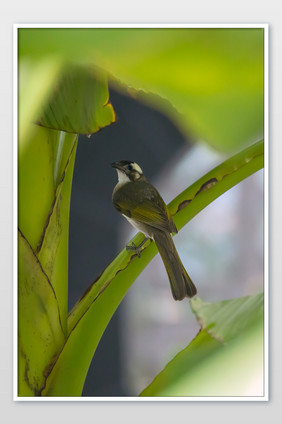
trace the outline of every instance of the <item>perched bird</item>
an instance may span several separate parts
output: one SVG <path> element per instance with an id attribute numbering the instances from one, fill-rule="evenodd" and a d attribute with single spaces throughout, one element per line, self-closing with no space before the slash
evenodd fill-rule
<path id="1" fill-rule="evenodd" d="M 146 237 L 139 246 L 132 245 L 127 246 L 127 250 L 135 251 L 140 257 L 140 249 L 148 238 L 154 240 L 164 263 L 170 283 L 172 294 L 175 300 L 181 300 L 186 297 L 193 297 L 197 292 L 196 288 L 184 267 L 176 250 L 171 234 L 177 233 L 177 229 L 171 216 L 167 206 L 159 193 L 154 186 L 147 181 L 140 167 L 137 163 L 126 160 L 112 163 L 112 167 L 117 170 L 118 178 L 118 182 L 113 191 L 112 199 L 115 207 L 133 226 L 143 233 Z"/>

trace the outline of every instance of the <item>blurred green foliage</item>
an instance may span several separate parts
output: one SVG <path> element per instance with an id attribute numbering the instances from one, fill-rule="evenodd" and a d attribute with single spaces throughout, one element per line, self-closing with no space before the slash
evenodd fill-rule
<path id="1" fill-rule="evenodd" d="M 84 134 L 90 135 L 96 132 L 115 121 L 115 113 L 109 99 L 108 82 L 105 73 L 102 73 L 93 66 L 90 67 L 70 66 L 65 69 L 56 85 L 56 89 L 48 100 L 46 107 L 43 109 L 41 117 L 38 119 L 38 123 L 49 128 L 66 131 L 66 132 Z"/>
<path id="2" fill-rule="evenodd" d="M 35 62 L 50 57 L 54 62 L 69 61 L 76 63 L 90 63 L 103 69 L 110 75 L 111 83 L 123 91 L 125 87 L 119 83 L 156 94 L 169 101 L 179 112 L 172 115 L 178 125 L 190 135 L 200 138 L 209 143 L 217 149 L 227 151 L 236 149 L 263 138 L 264 88 L 264 30 L 259 28 L 225 28 L 213 29 L 209 28 L 147 29 L 142 28 L 100 29 L 60 29 L 56 28 L 46 29 L 20 29 L 19 42 L 20 56 Z M 171 115 L 171 109 L 157 97 L 148 99 L 154 106 Z"/>

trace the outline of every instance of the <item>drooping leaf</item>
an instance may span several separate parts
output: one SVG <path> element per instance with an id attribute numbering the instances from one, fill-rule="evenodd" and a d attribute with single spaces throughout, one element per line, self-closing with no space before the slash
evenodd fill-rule
<path id="1" fill-rule="evenodd" d="M 19 226 L 29 241 L 32 247 L 36 249 L 39 242 L 51 207 L 54 201 L 55 192 L 72 146 L 67 136 L 60 132 L 62 130 L 87 133 L 92 133 L 114 121 L 114 113 L 112 107 L 108 101 L 108 88 L 105 73 L 94 74 L 91 68 L 72 67 L 64 68 L 60 60 L 50 59 L 50 61 L 39 63 L 31 58 L 22 57 L 19 63 L 19 123 L 19 147 L 18 154 L 19 166 Z M 41 124 L 48 125 L 60 131 L 44 128 L 34 124 L 41 112 L 42 106 L 44 111 Z M 69 119 L 73 128 L 64 125 Z M 51 102 L 47 102 L 48 96 Z"/>
<path id="2" fill-rule="evenodd" d="M 52 89 L 62 66 L 62 58 L 54 57 L 50 57 L 41 58 L 38 61 L 33 58 L 29 58 L 19 55 L 18 72 L 18 130 L 19 148 L 21 152 L 25 151 L 26 146 L 33 137 L 33 134 L 36 129 L 36 126 L 32 125 L 38 117 L 38 113 Z"/>
<path id="3" fill-rule="evenodd" d="M 200 332 L 192 342 L 172 359 L 147 388 L 143 390 L 140 396 L 196 396 L 263 396 L 264 378 L 263 317 L 263 294 L 214 303 L 204 303 L 200 298 L 191 299 L 191 306 L 202 328 Z"/>
<path id="4" fill-rule="evenodd" d="M 90 135 L 115 121 L 115 114 L 112 106 L 109 100 L 109 94 L 106 73 L 93 67 L 79 66 L 70 65 L 66 66 L 55 86 L 38 121 L 39 124 L 53 129 L 61 130 L 72 133 L 86 134 Z"/>
<path id="5" fill-rule="evenodd" d="M 22 55 L 37 60 L 48 55 L 78 62 L 87 61 L 105 69 L 113 76 L 112 80 L 114 84 L 116 78 L 125 84 L 149 93 L 154 93 L 168 100 L 182 116 L 173 116 L 179 126 L 199 138 L 203 139 L 218 149 L 227 151 L 255 141 L 263 137 L 264 91 L 263 87 L 264 69 L 264 29 L 258 28 L 130 28 L 48 29 L 28 29 L 20 29 L 19 50 Z M 164 109 L 165 104 L 150 96 L 148 101 L 169 114 L 172 108 Z"/>
<path id="6" fill-rule="evenodd" d="M 41 391 L 44 386 L 48 366 L 61 347 L 64 342 L 64 334 L 60 314 L 58 301 L 53 287 L 51 283 L 43 269 L 41 264 L 23 234 L 19 231 L 18 244 L 19 259 L 18 268 L 18 329 L 19 333 L 18 348 L 19 367 L 18 372 L 18 392 L 19 396 L 29 396 L 40 395 Z"/>

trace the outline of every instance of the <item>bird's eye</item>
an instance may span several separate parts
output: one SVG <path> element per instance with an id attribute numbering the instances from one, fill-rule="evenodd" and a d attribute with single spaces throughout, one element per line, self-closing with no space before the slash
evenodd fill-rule
<path id="1" fill-rule="evenodd" d="M 133 167 L 132 165 L 128 165 L 127 169 L 130 171 L 134 168 Z"/>

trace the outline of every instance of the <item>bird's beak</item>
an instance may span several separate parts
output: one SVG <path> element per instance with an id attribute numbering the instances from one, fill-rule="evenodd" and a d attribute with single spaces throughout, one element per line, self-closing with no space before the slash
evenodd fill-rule
<path id="1" fill-rule="evenodd" d="M 122 171 L 123 169 L 123 168 L 120 164 L 119 162 L 114 162 L 110 165 L 114 168 Z"/>

